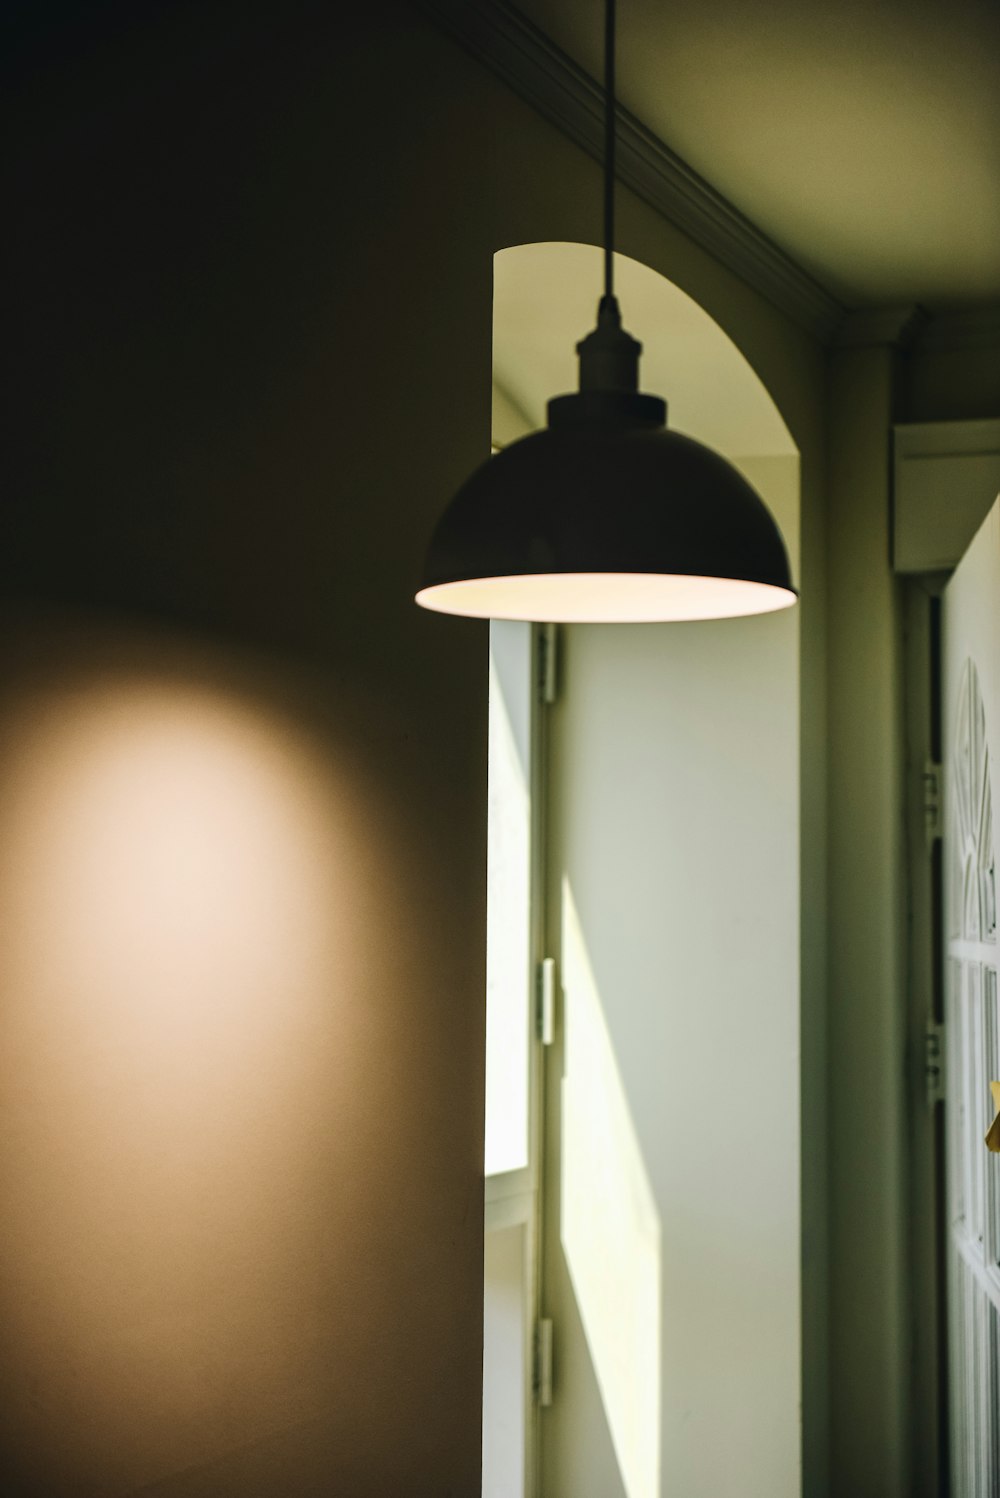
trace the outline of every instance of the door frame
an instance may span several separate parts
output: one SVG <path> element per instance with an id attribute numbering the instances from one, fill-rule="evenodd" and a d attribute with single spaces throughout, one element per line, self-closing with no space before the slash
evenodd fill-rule
<path id="1" fill-rule="evenodd" d="M 908 1312 L 911 1343 L 910 1392 L 913 1498 L 943 1498 L 949 1491 L 947 1232 L 946 1217 L 944 1055 L 943 863 L 941 833 L 941 594 L 949 573 L 933 573 L 902 579 L 905 747 L 906 751 L 905 861 L 906 877 L 906 1037 Z"/>

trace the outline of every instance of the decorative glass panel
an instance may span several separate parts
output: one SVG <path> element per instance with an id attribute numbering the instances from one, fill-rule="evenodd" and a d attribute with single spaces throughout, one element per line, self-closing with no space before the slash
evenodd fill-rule
<path id="1" fill-rule="evenodd" d="M 984 1109 L 984 1134 L 993 1118 L 992 1099 L 989 1089 L 990 1080 L 1000 1080 L 1000 1014 L 998 1010 L 997 968 L 984 966 L 982 970 L 985 1038 L 985 1064 L 982 1085 Z M 987 1262 L 992 1266 L 1000 1287 L 1000 1185 L 1000 1156 L 983 1149 L 982 1154 L 986 1177 L 986 1200 L 988 1223 L 986 1250 Z"/>
<path id="2" fill-rule="evenodd" d="M 967 1211 L 965 1184 L 963 1143 L 965 1135 L 963 1120 L 965 1051 L 963 990 L 964 964 L 959 960 L 953 959 L 948 962 L 948 1033 L 947 1062 L 949 1069 L 948 1095 L 952 1101 L 957 1123 L 948 1133 L 948 1169 L 950 1188 L 952 1221 L 960 1230 L 964 1228 Z"/>

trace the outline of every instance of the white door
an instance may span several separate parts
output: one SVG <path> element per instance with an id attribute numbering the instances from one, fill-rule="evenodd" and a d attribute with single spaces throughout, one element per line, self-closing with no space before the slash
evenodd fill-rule
<path id="1" fill-rule="evenodd" d="M 1000 1498 L 1000 1155 L 989 1152 L 983 1139 L 992 1118 L 990 1081 L 1000 1080 L 1000 1012 L 998 1008 L 994 806 L 1000 803 L 1000 507 L 998 499 L 945 590 L 943 699 L 945 775 L 945 932 L 947 940 L 946 1017 L 948 1044 L 948 1252 L 952 1498 Z"/>

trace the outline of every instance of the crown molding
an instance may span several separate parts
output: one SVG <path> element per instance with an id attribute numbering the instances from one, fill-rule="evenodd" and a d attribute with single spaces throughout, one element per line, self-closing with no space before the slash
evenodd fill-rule
<path id="1" fill-rule="evenodd" d="M 969 353 L 976 350 L 1000 350 L 1000 304 L 987 305 L 981 308 L 933 314 L 916 303 L 890 307 L 857 309 L 846 314 L 832 340 L 834 348 L 844 348 L 886 345 L 917 355 L 942 352 Z"/>
<path id="2" fill-rule="evenodd" d="M 617 178 L 630 189 L 814 337 L 825 343 L 832 340 L 845 319 L 846 308 L 627 110 L 617 106 Z M 416 0 L 418 7 L 514 91 L 591 156 L 603 161 L 603 88 L 507 0 Z"/>
<path id="3" fill-rule="evenodd" d="M 850 311 L 627 110 L 617 106 L 617 176 L 620 181 L 820 342 L 837 347 L 888 345 L 915 352 L 963 352 L 1000 346 L 1000 304 L 959 312 L 930 315 L 917 304 Z M 557 128 L 599 162 L 603 161 L 603 87 L 507 0 L 413 0 L 417 7 Z"/>
<path id="4" fill-rule="evenodd" d="M 906 351 L 920 340 L 927 323 L 927 313 L 915 303 L 893 307 L 860 309 L 847 314 L 837 331 L 833 341 L 835 347 L 853 347 L 892 346 Z"/>
<path id="5" fill-rule="evenodd" d="M 941 314 L 931 317 L 919 336 L 918 345 L 921 352 L 948 352 L 978 349 L 1000 349 L 1000 303 L 981 308 Z"/>

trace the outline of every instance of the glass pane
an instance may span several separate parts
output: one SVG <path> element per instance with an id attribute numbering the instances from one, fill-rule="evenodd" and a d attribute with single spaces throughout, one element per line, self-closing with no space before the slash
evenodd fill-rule
<path id="1" fill-rule="evenodd" d="M 490 626 L 487 965 L 487 1017 L 485 1168 L 487 1175 L 523 1168 L 528 1164 L 531 814 L 531 625 L 496 621 Z"/>

